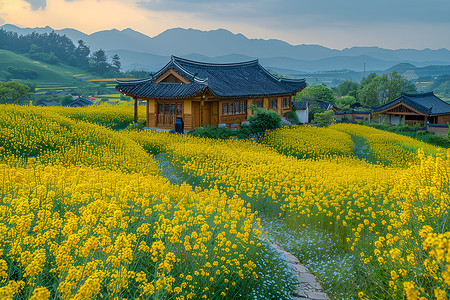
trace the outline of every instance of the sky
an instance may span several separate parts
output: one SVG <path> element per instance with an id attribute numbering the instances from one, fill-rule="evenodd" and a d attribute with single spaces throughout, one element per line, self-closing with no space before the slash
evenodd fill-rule
<path id="1" fill-rule="evenodd" d="M 178 27 L 204 30 L 227 29 L 234 33 L 241 33 L 249 38 L 280 39 L 295 45 L 302 44 L 316 44 L 336 49 L 341 49 L 356 46 L 375 46 L 392 49 L 406 48 L 425 49 L 450 48 L 450 0 L 315 0 L 190 0 L 0 0 L 0 24 L 11 24 L 22 27 L 42 27 L 49 26 L 55 29 L 73 28 L 88 34 L 102 30 L 130 28 L 153 37 L 167 29 Z"/>

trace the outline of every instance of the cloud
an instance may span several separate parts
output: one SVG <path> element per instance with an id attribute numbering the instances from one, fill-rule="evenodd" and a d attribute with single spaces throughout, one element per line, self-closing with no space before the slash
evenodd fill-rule
<path id="1" fill-rule="evenodd" d="M 5 24 L 5 20 L 4 19 L 0 17 L 0 25 L 1 25 Z"/>
<path id="2" fill-rule="evenodd" d="M 38 10 L 39 8 L 46 9 L 47 4 L 46 0 L 24 0 L 27 2 L 31 4 L 32 11 L 33 10 Z"/>
<path id="3" fill-rule="evenodd" d="M 446 0 L 403 0 L 384 0 L 372 1 L 350 0 L 343 1 L 329 0 L 317 0 L 313 1 L 297 0 L 245 0 L 239 1 L 233 0 L 137 0 L 137 6 L 154 11 L 175 11 L 199 14 L 213 18 L 224 19 L 245 17 L 249 19 L 268 18 L 269 22 L 276 18 L 281 24 L 287 18 L 292 18 L 302 24 L 302 17 L 307 19 L 308 23 L 312 20 L 314 24 L 321 23 L 357 23 L 362 22 L 381 23 L 387 21 L 400 23 L 405 22 L 448 22 L 448 11 L 450 11 L 450 1 Z"/>

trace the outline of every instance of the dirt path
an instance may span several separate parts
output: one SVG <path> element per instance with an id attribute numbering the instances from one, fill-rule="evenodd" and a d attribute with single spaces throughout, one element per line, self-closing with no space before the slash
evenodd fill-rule
<path id="1" fill-rule="evenodd" d="M 270 245 L 274 248 L 284 256 L 288 262 L 288 265 L 297 279 L 298 283 L 292 295 L 292 299 L 297 300 L 306 300 L 310 299 L 319 300 L 331 300 L 318 282 L 316 277 L 308 271 L 306 267 L 300 263 L 298 259 L 290 253 L 286 251 L 276 244 Z"/>

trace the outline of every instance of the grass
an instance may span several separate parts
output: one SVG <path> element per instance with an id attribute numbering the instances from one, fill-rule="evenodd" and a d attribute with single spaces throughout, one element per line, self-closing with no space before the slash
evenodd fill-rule
<path id="1" fill-rule="evenodd" d="M 38 77 L 34 79 L 23 79 L 11 78 L 12 80 L 26 84 L 32 84 L 41 89 L 50 87 L 57 88 L 77 86 L 78 87 L 91 84 L 85 80 L 95 79 L 95 76 L 84 71 L 78 68 L 66 65 L 57 65 L 45 64 L 41 62 L 30 59 L 23 55 L 18 54 L 5 50 L 0 50 L 0 70 L 7 70 L 8 67 L 17 67 L 31 70 L 38 73 Z M 0 81 L 6 81 L 7 72 L 0 72 Z"/>

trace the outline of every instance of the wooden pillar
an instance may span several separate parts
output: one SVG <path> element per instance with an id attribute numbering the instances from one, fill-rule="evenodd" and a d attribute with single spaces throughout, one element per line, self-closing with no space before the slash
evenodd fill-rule
<path id="1" fill-rule="evenodd" d="M 149 107 L 150 99 L 147 99 L 146 102 L 146 127 L 149 128 Z"/>
<path id="2" fill-rule="evenodd" d="M 134 122 L 136 126 L 138 122 L 138 99 L 135 97 L 133 97 L 134 101 Z"/>
<path id="3" fill-rule="evenodd" d="M 279 116 L 282 116 L 282 97 L 277 97 L 277 112 Z"/>
<path id="4" fill-rule="evenodd" d="M 201 105 L 200 109 L 201 111 L 200 126 L 202 126 L 203 128 L 204 124 L 203 126 L 204 120 L 204 103 L 205 95 L 202 95 L 201 101 Z"/>

